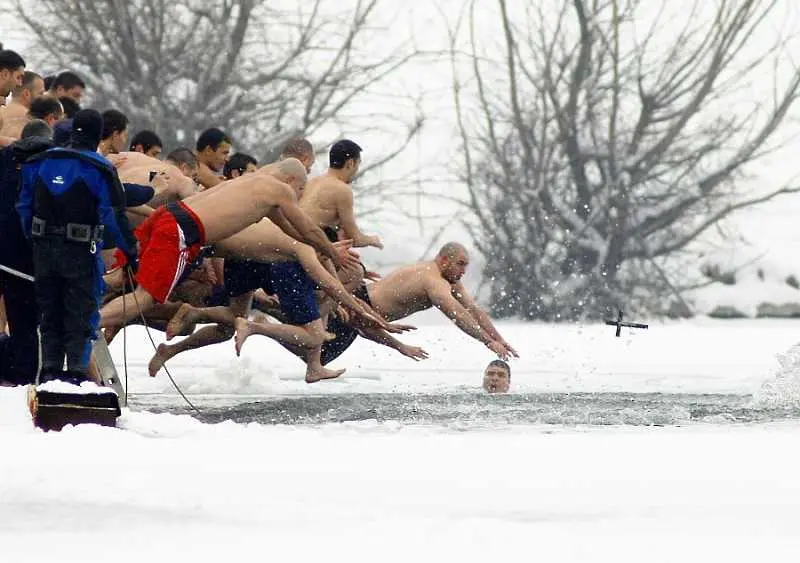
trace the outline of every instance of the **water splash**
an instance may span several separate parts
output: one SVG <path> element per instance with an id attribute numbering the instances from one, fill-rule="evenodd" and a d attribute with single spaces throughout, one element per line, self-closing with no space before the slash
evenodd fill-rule
<path id="1" fill-rule="evenodd" d="M 778 365 L 772 374 L 772 378 L 765 382 L 762 386 L 753 396 L 753 404 L 756 406 L 775 409 L 780 408 L 800 408 L 800 342 L 776 357 Z"/>

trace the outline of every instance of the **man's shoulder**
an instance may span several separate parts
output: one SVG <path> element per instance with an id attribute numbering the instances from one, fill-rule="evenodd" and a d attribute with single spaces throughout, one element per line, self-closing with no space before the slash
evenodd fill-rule
<path id="1" fill-rule="evenodd" d="M 309 180 L 308 185 L 323 188 L 327 192 L 335 191 L 340 192 L 344 191 L 349 193 L 351 190 L 350 186 L 346 183 L 332 175 L 326 173 Z"/>
<path id="2" fill-rule="evenodd" d="M 437 269 L 431 267 L 433 264 L 429 262 L 420 262 L 403 266 L 394 271 L 392 275 L 398 278 L 410 281 L 414 284 L 427 287 L 432 287 L 446 282 L 439 274 Z"/>

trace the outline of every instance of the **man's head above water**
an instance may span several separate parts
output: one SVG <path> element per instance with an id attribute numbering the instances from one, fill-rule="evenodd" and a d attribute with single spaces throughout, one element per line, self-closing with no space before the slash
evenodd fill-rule
<path id="1" fill-rule="evenodd" d="M 497 359 L 490 362 L 485 370 L 483 380 L 483 388 L 490 393 L 503 393 L 508 392 L 510 385 L 510 367 L 505 361 Z"/>

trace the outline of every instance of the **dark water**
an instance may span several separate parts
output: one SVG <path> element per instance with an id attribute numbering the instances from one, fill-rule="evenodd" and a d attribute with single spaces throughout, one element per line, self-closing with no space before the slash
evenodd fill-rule
<path id="1" fill-rule="evenodd" d="M 757 404 L 751 396 L 722 394 L 549 393 L 493 395 L 475 392 L 440 394 L 345 394 L 310 396 L 237 398 L 191 397 L 201 413 L 194 412 L 178 397 L 131 396 L 128 401 L 132 409 L 192 415 L 206 422 L 219 422 L 227 420 L 243 423 L 310 425 L 356 421 L 394 421 L 407 425 L 428 425 L 485 428 L 496 428 L 511 424 L 672 426 L 694 424 L 732 424 L 772 422 L 800 418 L 800 407 L 774 407 Z"/>

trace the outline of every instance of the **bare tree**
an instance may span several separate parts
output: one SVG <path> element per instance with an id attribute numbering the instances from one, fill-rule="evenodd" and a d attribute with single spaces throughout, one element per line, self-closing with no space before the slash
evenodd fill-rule
<path id="1" fill-rule="evenodd" d="M 487 5 L 470 0 L 449 27 L 455 103 L 463 157 L 461 172 L 472 217 L 466 226 L 487 261 L 485 272 L 491 287 L 491 304 L 494 314 L 561 320 L 600 316 L 616 306 L 658 304 L 670 293 L 680 295 L 682 280 L 665 266 L 711 226 L 734 211 L 799 189 L 785 185 L 749 195 L 739 185 L 749 166 L 786 140 L 779 133 L 800 93 L 800 74 L 769 72 L 770 66 L 787 60 L 786 35 L 769 30 L 764 22 L 777 14 L 777 0 L 720 0 L 715 3 L 658 3 L 639 0 L 574 0 L 562 3 L 528 3 L 514 13 L 506 0 L 497 0 L 495 16 Z M 773 83 L 772 96 L 739 111 L 740 89 L 753 83 Z M 494 16 L 496 43 L 486 46 L 486 20 Z M 766 46 L 754 46 L 767 32 L 774 41 Z M 469 88 L 476 92 L 477 103 L 470 107 Z"/>
<path id="2" fill-rule="evenodd" d="M 158 132 L 168 147 L 192 146 L 199 131 L 217 125 L 231 134 L 237 147 L 263 160 L 273 155 L 277 146 L 292 135 L 338 135 L 347 110 L 362 97 L 373 95 L 383 79 L 401 69 L 415 54 L 408 43 L 385 41 L 386 31 L 378 26 L 376 14 L 381 0 L 355 0 L 347 5 L 314 0 L 281 10 L 262 0 L 42 0 L 36 3 L 15 0 L 16 11 L 33 32 L 42 60 L 55 69 L 72 69 L 81 73 L 87 81 L 92 104 L 101 109 L 114 106 L 127 114 L 136 129 L 149 128 Z M 420 129 L 423 120 L 418 116 L 405 123 L 405 131 L 379 160 L 384 163 L 403 150 Z"/>

